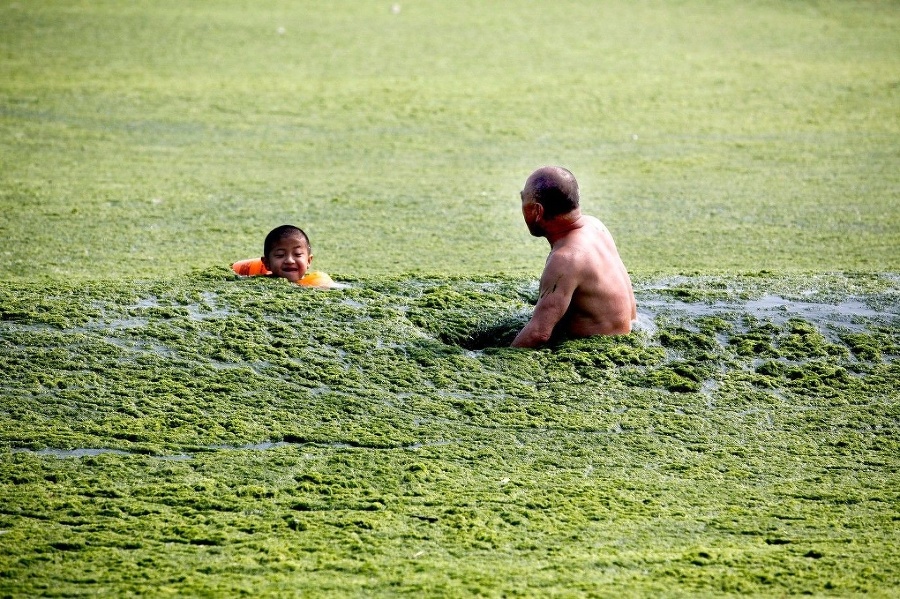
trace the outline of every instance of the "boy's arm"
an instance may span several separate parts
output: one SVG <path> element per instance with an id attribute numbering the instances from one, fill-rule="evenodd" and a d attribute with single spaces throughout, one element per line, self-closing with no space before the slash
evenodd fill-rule
<path id="1" fill-rule="evenodd" d="M 574 266 L 571 261 L 564 256 L 556 255 L 551 255 L 542 275 L 540 285 L 540 296 L 535 308 L 531 319 L 513 341 L 511 347 L 536 348 L 549 341 L 556 326 L 565 315 L 571 303 L 573 295 L 578 285 L 578 280 Z"/>

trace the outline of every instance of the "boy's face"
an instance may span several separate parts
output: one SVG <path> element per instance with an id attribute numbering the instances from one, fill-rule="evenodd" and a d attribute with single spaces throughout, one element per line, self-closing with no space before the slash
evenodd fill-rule
<path id="1" fill-rule="evenodd" d="M 271 271 L 274 276 L 286 278 L 295 283 L 299 281 L 306 273 L 312 260 L 306 240 L 300 235 L 293 235 L 280 239 L 267 256 L 261 258 L 267 269 Z"/>

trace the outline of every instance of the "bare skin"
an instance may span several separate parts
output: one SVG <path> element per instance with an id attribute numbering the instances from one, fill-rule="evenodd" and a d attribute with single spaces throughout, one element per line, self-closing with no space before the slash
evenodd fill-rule
<path id="1" fill-rule="evenodd" d="M 540 282 L 540 294 L 531 319 L 513 341 L 512 347 L 534 348 L 543 345 L 556 336 L 579 337 L 626 334 L 631 331 L 631 323 L 636 317 L 636 304 L 630 279 L 610 233 L 598 219 L 581 213 L 579 208 L 545 220 L 543 206 L 533 200 L 527 184 L 522 196 L 523 217 L 533 235 L 546 237 L 551 247 Z"/>

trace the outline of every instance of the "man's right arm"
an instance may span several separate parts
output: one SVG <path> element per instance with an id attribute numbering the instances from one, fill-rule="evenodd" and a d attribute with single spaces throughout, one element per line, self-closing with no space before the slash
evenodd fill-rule
<path id="1" fill-rule="evenodd" d="M 557 255 L 551 255 L 542 275 L 540 285 L 540 296 L 535 308 L 531 319 L 513 341 L 511 347 L 534 348 L 542 346 L 549 341 L 557 324 L 562 320 L 570 306 L 574 293 L 577 287 L 577 279 L 569 260 Z"/>

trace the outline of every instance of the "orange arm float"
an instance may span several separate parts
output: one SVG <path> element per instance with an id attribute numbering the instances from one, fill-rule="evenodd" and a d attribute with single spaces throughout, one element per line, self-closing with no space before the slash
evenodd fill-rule
<path id="1" fill-rule="evenodd" d="M 235 273 L 242 276 L 249 276 L 268 275 L 272 273 L 263 265 L 261 258 L 257 258 L 253 259 L 249 259 L 241 260 L 232 264 L 232 268 Z"/>
<path id="2" fill-rule="evenodd" d="M 323 272 L 313 271 L 315 272 L 310 272 L 303 276 L 298 282 L 299 285 L 304 286 L 329 288 L 333 286 L 334 282 L 329 275 Z"/>

